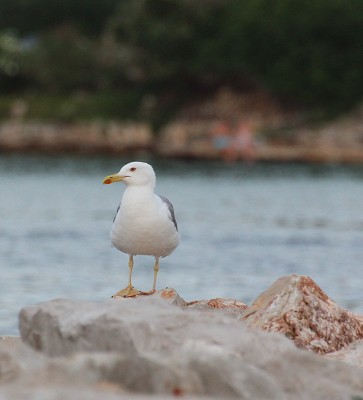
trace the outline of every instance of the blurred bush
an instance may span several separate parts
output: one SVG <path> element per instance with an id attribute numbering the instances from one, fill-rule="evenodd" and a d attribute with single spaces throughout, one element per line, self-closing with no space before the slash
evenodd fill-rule
<path id="1" fill-rule="evenodd" d="M 210 91 L 222 85 L 229 85 L 242 90 L 255 87 L 264 88 L 282 99 L 304 107 L 322 108 L 335 112 L 344 111 L 363 99 L 363 0 L 244 0 L 132 0 L 0 0 L 0 88 L 2 92 L 15 93 L 29 92 L 66 94 L 79 91 L 88 93 L 111 92 L 125 93 L 131 100 L 130 107 L 145 94 L 153 94 L 161 106 L 177 103 L 175 99 L 193 97 L 199 92 Z"/>
<path id="2" fill-rule="evenodd" d="M 284 97 L 309 106 L 325 106 L 337 110 L 349 108 L 363 97 L 363 2 L 359 0 L 279 0 L 272 2 L 265 0 L 254 0 L 245 2 L 233 1 L 228 10 L 228 14 L 224 21 L 223 33 L 226 56 L 232 68 L 242 68 L 259 83 Z"/>
<path id="3" fill-rule="evenodd" d="M 23 79 L 19 76 L 20 68 L 21 48 L 19 40 L 15 33 L 10 30 L 6 30 L 0 33 L 0 86 L 2 94 L 8 90 L 14 90 L 23 88 L 24 83 Z"/>

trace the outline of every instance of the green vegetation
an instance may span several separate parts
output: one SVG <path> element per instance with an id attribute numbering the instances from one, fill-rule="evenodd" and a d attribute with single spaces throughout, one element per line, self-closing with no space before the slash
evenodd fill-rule
<path id="1" fill-rule="evenodd" d="M 8 104 L 15 96 L 30 99 L 28 115 L 33 117 L 66 119 L 99 117 L 108 118 L 151 118 L 157 124 L 163 123 L 183 101 L 211 93 L 220 86 L 230 86 L 240 90 L 263 88 L 282 100 L 313 112 L 338 113 L 353 107 L 363 99 L 363 2 L 359 0 L 250 0 L 206 0 L 202 1 L 182 0 L 62 0 L 0 0 L 0 88 L 2 95 L 9 97 L 0 101 L 0 116 L 3 117 Z"/>
<path id="2" fill-rule="evenodd" d="M 4 96 L 0 97 L 0 119 L 5 119 L 11 114 L 11 110 L 21 101 L 26 107 L 26 115 L 32 119 L 49 121 L 56 120 L 62 122 L 68 122 L 95 119 L 138 119 L 141 117 L 136 112 L 142 99 L 140 94 L 131 91 L 127 93 L 98 92 L 89 94 L 80 92 L 70 96 L 55 94 L 50 95 L 46 93 L 39 94 L 27 93 L 20 97 L 12 95 Z"/>

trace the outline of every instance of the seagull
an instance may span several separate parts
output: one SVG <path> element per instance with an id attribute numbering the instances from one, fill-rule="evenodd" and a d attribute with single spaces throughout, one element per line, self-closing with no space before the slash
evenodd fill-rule
<path id="1" fill-rule="evenodd" d="M 114 182 L 122 182 L 127 185 L 114 218 L 110 236 L 113 246 L 119 250 L 129 255 L 129 278 L 127 287 L 111 297 L 134 297 L 138 295 L 147 295 L 155 292 L 160 257 L 165 257 L 171 254 L 179 244 L 180 237 L 172 203 L 165 197 L 154 193 L 156 177 L 152 166 L 146 163 L 136 161 L 124 165 L 119 172 L 105 177 L 102 184 L 110 184 Z M 133 258 L 137 255 L 147 255 L 155 257 L 153 286 L 150 292 L 142 292 L 134 288 L 132 284 L 132 274 L 134 263 Z"/>

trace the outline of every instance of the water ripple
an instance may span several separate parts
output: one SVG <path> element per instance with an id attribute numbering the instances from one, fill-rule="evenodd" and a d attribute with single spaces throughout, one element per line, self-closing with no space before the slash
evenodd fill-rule
<path id="1" fill-rule="evenodd" d="M 161 160 L 152 160 L 158 176 L 157 191 L 167 196 L 174 204 L 182 239 L 175 253 L 161 262 L 157 287 L 174 286 L 186 300 L 216 297 L 231 297 L 250 302 L 276 279 L 287 274 L 310 275 L 338 304 L 363 313 L 363 270 L 363 167 L 347 167 L 296 165 L 227 165 L 217 162 L 192 162 Z M 89 300 L 104 300 L 125 284 L 127 279 L 127 256 L 110 247 L 109 233 L 115 210 L 122 194 L 122 186 L 117 184 L 106 187 L 101 184 L 104 176 L 117 170 L 127 161 L 114 157 L 99 157 L 87 158 L 2 155 L 0 159 L 0 175 L 2 186 L 0 201 L 0 334 L 17 334 L 17 313 L 22 306 L 59 297 Z M 149 290 L 153 275 L 153 260 L 149 257 L 135 257 L 134 286 Z"/>

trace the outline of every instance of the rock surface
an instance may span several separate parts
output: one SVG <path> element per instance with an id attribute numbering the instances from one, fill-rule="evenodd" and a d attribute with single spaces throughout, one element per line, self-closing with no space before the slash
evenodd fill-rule
<path id="1" fill-rule="evenodd" d="M 17 347 L 12 349 L 0 346 L 0 400 L 84 400 L 121 400 L 125 399 L 140 400 L 151 398 L 145 394 L 134 394 L 129 392 L 119 379 L 129 367 L 129 360 L 121 355 L 112 355 L 104 353 L 88 353 L 78 354 L 71 357 L 62 357 L 50 359 L 41 353 L 37 352 L 19 342 Z M 171 399 L 175 397 L 165 395 L 159 397 L 163 399 Z M 142 371 L 139 378 L 142 379 Z"/>
<path id="2" fill-rule="evenodd" d="M 151 149 L 153 137 L 151 129 L 149 125 L 142 123 L 117 123 L 112 121 L 104 122 L 96 122 L 72 124 L 58 124 L 31 122 L 23 123 L 15 120 L 6 122 L 0 124 L 0 149 L 5 150 L 37 150 L 51 152 L 55 152 L 72 151 L 85 153 L 98 151 L 116 152 L 120 153 L 129 151 Z"/>
<path id="3" fill-rule="evenodd" d="M 187 302 L 182 298 L 174 288 L 168 288 L 157 291 L 153 294 L 153 298 L 154 297 L 160 298 L 164 300 L 168 303 L 174 305 L 184 308 L 200 310 L 214 310 L 233 311 L 240 312 L 248 308 L 248 305 L 240 301 L 233 299 L 216 298 L 207 300 L 198 300 Z M 122 300 L 128 300 L 120 296 L 116 296 L 115 299 Z"/>
<path id="4" fill-rule="evenodd" d="M 76 305 L 70 301 L 64 300 L 56 300 L 40 305 L 23 309 L 20 313 L 19 327 L 23 341 L 31 345 L 34 349 L 42 351 L 51 356 L 57 356 L 82 351 L 120 351 L 132 355 L 137 353 L 131 333 L 125 325 L 122 329 L 123 320 L 117 317 L 117 313 L 105 312 L 116 305 L 106 303 L 99 307 L 95 307 L 93 303 L 80 302 Z M 134 299 L 127 299 L 131 306 Z M 72 304 L 77 308 L 72 311 Z M 126 312 L 129 304 L 126 304 Z"/>
<path id="5" fill-rule="evenodd" d="M 203 310 L 216 310 L 231 311 L 235 311 L 236 313 L 240 313 L 248 308 L 248 305 L 242 302 L 238 301 L 234 299 L 215 298 L 208 300 L 198 300 L 189 302 L 184 305 L 190 309 Z"/>
<path id="6" fill-rule="evenodd" d="M 296 346 L 305 348 L 321 354 L 337 351 L 351 343 L 363 338 L 363 318 L 339 307 L 336 303 L 331 300 L 310 277 L 293 275 L 279 279 L 267 290 L 258 297 L 251 306 L 239 317 L 247 322 L 248 326 L 271 332 L 279 332 L 284 334 L 295 342 Z"/>
<path id="7" fill-rule="evenodd" d="M 21 341 L 19 337 L 11 336 L 0 336 L 0 348 L 3 347 L 12 348 L 17 346 Z"/>
<path id="8" fill-rule="evenodd" d="M 354 365 L 363 368 L 363 340 L 358 340 L 360 341 L 355 342 L 344 348 L 339 351 L 327 354 L 325 357 L 334 360 L 338 360 L 343 361 L 351 365 Z"/>
<path id="9" fill-rule="evenodd" d="M 25 308 L 20 312 L 19 321 L 22 340 L 12 337 L 0 337 L 0 400 L 47 400 L 100 399 L 105 400 L 128 399 L 142 400 L 147 398 L 170 399 L 180 396 L 188 400 L 226 398 L 257 399 L 344 399 L 363 398 L 363 367 L 363 361 L 362 318 L 338 307 L 310 278 L 302 276 L 290 276 L 279 279 L 249 307 L 244 303 L 230 299 L 216 299 L 185 302 L 173 288 L 167 288 L 152 295 L 112 300 L 102 303 L 78 302 L 59 299 Z M 312 351 L 299 350 L 295 345 Z M 322 358 L 313 352 L 325 354 Z"/>
<path id="10" fill-rule="evenodd" d="M 20 312 L 20 329 L 23 341 L 44 354 L 34 353 L 38 359 L 38 371 L 24 363 L 19 368 L 19 361 L 13 353 L 13 374 L 6 386 L 8 393 L 23 385 L 30 376 L 44 377 L 42 381 L 69 382 L 69 390 L 76 385 L 82 389 L 93 387 L 97 390 L 102 382 L 120 392 L 171 396 L 180 395 L 190 396 L 203 395 L 210 398 L 275 399 L 350 399 L 354 396 L 363 395 L 363 369 L 332 361 L 298 349 L 283 335 L 268 333 L 248 328 L 244 322 L 238 321 L 227 313 L 199 311 L 168 304 L 162 297 L 150 296 L 102 303 L 77 302 L 66 300 L 56 300 L 25 308 Z M 0 394 L 6 393 L 2 387 Z"/>
<path id="11" fill-rule="evenodd" d="M 156 292 L 152 294 L 152 297 L 160 298 L 167 302 L 168 304 L 175 305 L 181 307 L 187 306 L 187 302 L 179 296 L 179 295 L 175 289 L 166 287 L 165 289 L 157 291 Z M 131 301 L 135 299 L 131 298 L 127 299 L 121 296 L 114 296 L 113 298 L 117 300 L 126 301 Z"/>

